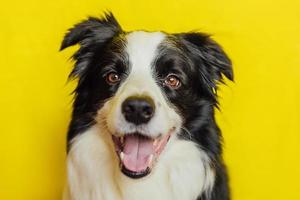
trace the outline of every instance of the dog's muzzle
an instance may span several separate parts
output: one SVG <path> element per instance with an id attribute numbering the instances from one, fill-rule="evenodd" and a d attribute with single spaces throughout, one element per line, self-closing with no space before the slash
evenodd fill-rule
<path id="1" fill-rule="evenodd" d="M 167 133 L 159 132 L 156 137 L 150 136 L 147 131 L 142 133 L 137 130 L 133 132 L 120 132 L 112 135 L 112 138 L 115 145 L 115 149 L 119 158 L 120 162 L 121 171 L 127 176 L 133 178 L 140 178 L 145 176 L 149 174 L 159 156 L 168 142 L 171 135 L 174 131 L 174 128 L 170 128 Z M 147 127 L 150 123 L 151 119 L 153 119 L 156 111 L 156 107 L 153 99 L 148 96 L 130 96 L 124 100 L 121 104 L 121 112 L 123 116 L 127 123 L 135 127 Z"/>

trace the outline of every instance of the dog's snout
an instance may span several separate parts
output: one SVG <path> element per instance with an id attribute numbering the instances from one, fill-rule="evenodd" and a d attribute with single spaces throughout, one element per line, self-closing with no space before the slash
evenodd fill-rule
<path id="1" fill-rule="evenodd" d="M 151 119 L 154 114 L 155 110 L 155 106 L 153 101 L 151 98 L 147 97 L 128 97 L 122 104 L 122 112 L 126 120 L 136 125 L 141 125 L 139 124 L 147 123 Z"/>

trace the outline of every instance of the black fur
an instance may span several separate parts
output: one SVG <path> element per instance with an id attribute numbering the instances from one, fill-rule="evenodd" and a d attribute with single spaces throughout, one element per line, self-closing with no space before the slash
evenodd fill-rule
<path id="1" fill-rule="evenodd" d="M 182 80 L 182 85 L 178 90 L 173 90 L 167 87 L 161 86 L 164 90 L 169 100 L 178 108 L 184 119 L 183 128 L 181 135 L 183 139 L 191 140 L 199 144 L 199 148 L 203 149 L 209 156 L 212 161 L 212 166 L 216 172 L 216 182 L 212 193 L 210 197 L 204 195 L 197 198 L 200 200 L 229 200 L 228 180 L 226 170 L 222 158 L 222 137 L 219 129 L 216 123 L 214 115 L 214 107 L 218 107 L 217 94 L 217 84 L 223 82 L 223 74 L 229 79 L 233 81 L 233 73 L 230 60 L 223 51 L 220 46 L 210 39 L 207 35 L 200 33 L 183 33 L 170 36 L 169 40 L 171 40 L 175 47 L 169 48 L 166 45 L 161 47 L 161 57 L 158 58 L 154 66 L 158 77 L 163 77 L 170 72 L 176 74 Z"/>
<path id="2" fill-rule="evenodd" d="M 121 56 L 119 47 L 116 47 L 114 40 L 122 43 L 122 39 L 116 39 L 116 35 L 120 36 L 123 32 L 119 24 L 111 13 L 107 13 L 102 19 L 90 17 L 72 28 L 69 31 L 65 36 L 60 49 L 61 50 L 73 45 L 77 44 L 81 45 L 79 49 L 72 57 L 75 62 L 74 69 L 70 74 L 69 78 L 78 78 L 78 84 L 74 92 L 75 94 L 75 99 L 73 105 L 72 119 L 70 123 L 67 137 L 68 149 L 72 139 L 78 134 L 83 132 L 95 123 L 94 118 L 97 111 L 103 104 L 106 99 L 110 97 L 116 92 L 118 85 L 110 87 L 106 82 L 104 78 L 105 74 L 113 70 L 122 73 L 127 70 L 124 66 L 128 65 L 126 58 L 121 60 L 117 58 Z"/>
<path id="3" fill-rule="evenodd" d="M 169 34 L 165 42 L 161 44 L 159 55 L 153 66 L 157 78 L 157 82 L 161 87 L 168 99 L 176 108 L 181 113 L 184 120 L 182 132 L 180 135 L 182 139 L 191 140 L 198 144 L 201 149 L 205 151 L 212 161 L 211 166 L 215 170 L 216 176 L 215 184 L 211 194 L 207 195 L 201 194 L 197 200 L 229 200 L 229 194 L 227 173 L 222 158 L 222 137 L 214 116 L 214 109 L 218 106 L 217 95 L 218 83 L 223 83 L 223 76 L 227 77 L 229 80 L 233 80 L 233 74 L 230 60 L 219 45 L 209 38 L 209 36 L 201 33 L 182 33 L 178 34 Z M 122 80 L 125 80 L 130 71 L 130 65 L 126 54 L 123 50 L 124 45 L 123 36 L 128 33 L 123 31 L 111 13 L 102 18 L 90 18 L 76 25 L 66 35 L 61 46 L 61 50 L 76 44 L 80 45 L 79 50 L 74 54 L 75 66 L 70 75 L 71 78 L 78 78 L 78 84 L 75 90 L 75 95 L 74 108 L 68 134 L 68 147 L 71 143 L 71 140 L 78 134 L 83 132 L 95 123 L 94 118 L 97 112 L 108 98 L 114 95 L 117 90 L 119 85 L 112 86 L 107 84 L 104 77 L 108 72 L 115 71 L 122 75 Z M 181 87 L 177 91 L 163 85 L 161 80 L 169 73 L 174 73 L 181 79 L 182 83 Z"/>

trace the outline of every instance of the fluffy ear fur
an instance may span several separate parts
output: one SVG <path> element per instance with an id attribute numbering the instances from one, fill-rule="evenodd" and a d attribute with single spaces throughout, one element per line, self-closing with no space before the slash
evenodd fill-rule
<path id="1" fill-rule="evenodd" d="M 81 22 L 77 24 L 67 32 L 65 36 L 61 45 L 60 50 L 62 50 L 73 45 L 77 44 L 81 45 L 80 46 L 79 50 L 74 54 L 72 58 L 76 61 L 75 66 L 73 70 L 70 75 L 71 79 L 72 78 L 80 77 L 85 71 L 93 57 L 95 52 L 99 52 L 102 49 L 112 40 L 114 36 L 122 32 L 123 32 L 119 24 L 116 20 L 112 13 L 106 13 L 104 17 L 100 18 L 89 17 L 88 19 Z"/>
<path id="2" fill-rule="evenodd" d="M 230 60 L 220 46 L 207 35 L 202 33 L 194 33 L 190 32 L 192 33 L 187 33 L 179 34 L 192 56 L 200 66 L 199 66 L 201 77 L 206 84 L 213 89 L 216 89 L 216 84 L 219 82 L 223 82 L 222 74 L 230 80 L 233 81 L 233 75 L 232 64 Z"/>

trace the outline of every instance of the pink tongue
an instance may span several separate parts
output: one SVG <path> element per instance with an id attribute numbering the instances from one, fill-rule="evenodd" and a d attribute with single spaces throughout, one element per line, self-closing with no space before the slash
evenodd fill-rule
<path id="1" fill-rule="evenodd" d="M 133 135 L 129 135 L 124 138 L 124 148 L 123 150 L 124 154 L 123 165 L 129 170 L 135 172 L 140 172 L 146 170 L 149 164 L 149 159 L 151 154 L 152 154 L 154 155 L 154 151 L 153 142 L 151 139 L 147 138 L 135 134 Z"/>

